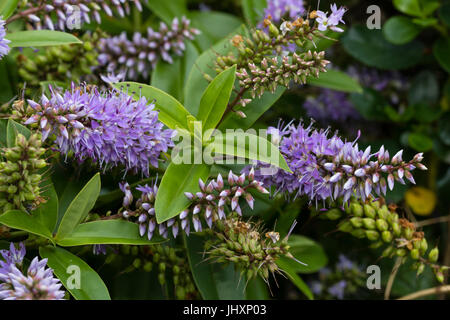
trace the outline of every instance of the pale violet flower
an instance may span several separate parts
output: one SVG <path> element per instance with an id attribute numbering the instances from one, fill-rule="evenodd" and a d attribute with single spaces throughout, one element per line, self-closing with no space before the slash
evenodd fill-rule
<path id="1" fill-rule="evenodd" d="M 10 42 L 11 41 L 5 38 L 6 34 L 5 27 L 5 21 L 0 18 L 0 60 L 9 53 L 10 49 L 9 44 Z"/>
<path id="2" fill-rule="evenodd" d="M 331 5 L 331 13 L 328 18 L 328 12 L 318 11 L 316 13 L 317 17 L 316 20 L 318 24 L 318 29 L 321 31 L 325 31 L 328 29 L 332 30 L 336 32 L 343 32 L 343 29 L 338 27 L 339 23 L 345 24 L 342 18 L 346 11 L 344 7 L 337 8 L 336 4 Z"/>

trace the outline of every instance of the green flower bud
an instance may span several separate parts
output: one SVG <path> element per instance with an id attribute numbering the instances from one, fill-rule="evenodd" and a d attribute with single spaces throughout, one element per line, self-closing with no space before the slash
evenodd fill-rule
<path id="1" fill-rule="evenodd" d="M 424 272 L 425 268 L 425 264 L 423 263 L 419 263 L 418 267 L 417 268 L 417 276 L 418 276 Z"/>
<path id="2" fill-rule="evenodd" d="M 377 231 L 371 230 L 366 230 L 365 233 L 368 239 L 372 241 L 377 241 L 380 236 L 380 235 Z"/>
<path id="3" fill-rule="evenodd" d="M 384 231 L 388 230 L 389 226 L 387 222 L 385 220 L 381 219 L 377 219 L 376 222 L 376 226 L 379 231 Z"/>
<path id="4" fill-rule="evenodd" d="M 428 256 L 428 260 L 433 263 L 437 262 L 439 255 L 439 249 L 437 247 L 433 248 L 429 253 Z"/>
<path id="5" fill-rule="evenodd" d="M 381 257 L 382 256 L 384 258 L 389 257 L 394 253 L 395 249 L 394 247 L 390 246 L 383 250 Z"/>
<path id="6" fill-rule="evenodd" d="M 411 240 L 413 237 L 414 230 L 413 230 L 409 228 L 403 228 L 403 232 L 402 232 L 404 237 L 408 240 Z"/>
<path id="7" fill-rule="evenodd" d="M 363 224 L 365 228 L 372 230 L 376 229 L 376 224 L 374 219 L 370 218 L 363 218 Z"/>
<path id="8" fill-rule="evenodd" d="M 374 219 L 376 216 L 376 212 L 374 208 L 368 204 L 364 204 L 363 209 L 364 207 L 364 213 L 366 217 Z"/>
<path id="9" fill-rule="evenodd" d="M 279 35 L 279 31 L 277 27 L 271 23 L 270 22 L 269 29 L 269 33 L 270 37 L 274 38 L 278 36 Z"/>
<path id="10" fill-rule="evenodd" d="M 339 209 L 335 208 L 330 210 L 329 210 L 324 214 L 320 216 L 326 216 L 327 219 L 332 220 L 336 220 L 342 217 L 342 211 Z"/>
<path id="11" fill-rule="evenodd" d="M 423 255 L 425 254 L 428 249 L 428 244 L 426 239 L 424 238 L 423 238 L 420 243 L 420 254 Z"/>
<path id="12" fill-rule="evenodd" d="M 364 229 L 356 229 L 350 232 L 352 236 L 359 238 L 363 238 L 367 235 L 366 234 Z"/>
<path id="13" fill-rule="evenodd" d="M 417 249 L 412 249 L 410 253 L 412 259 L 417 260 L 419 259 L 420 255 L 419 250 Z"/>
<path id="14" fill-rule="evenodd" d="M 338 225 L 338 229 L 342 232 L 351 232 L 353 229 L 352 225 L 350 221 L 344 221 L 342 222 Z"/>
<path id="15" fill-rule="evenodd" d="M 390 214 L 389 210 L 386 205 L 383 205 L 377 212 L 378 216 L 380 219 L 387 220 Z"/>
<path id="16" fill-rule="evenodd" d="M 402 232 L 402 230 L 400 226 L 397 222 L 395 222 L 391 224 L 392 229 L 395 236 L 400 236 Z"/>
<path id="17" fill-rule="evenodd" d="M 140 258 L 136 258 L 136 260 L 135 258 L 132 264 L 134 268 L 138 269 L 141 265 L 142 262 Z"/>
<path id="18" fill-rule="evenodd" d="M 392 241 L 393 237 L 391 232 L 389 231 L 383 231 L 381 235 L 382 236 L 382 240 L 387 243 L 390 243 Z"/>
<path id="19" fill-rule="evenodd" d="M 400 248 L 396 250 L 395 253 L 398 257 L 404 257 L 406 255 L 407 251 L 405 249 L 401 248 Z"/>
<path id="20" fill-rule="evenodd" d="M 166 282 L 165 275 L 164 273 L 159 273 L 158 276 L 158 280 L 161 286 L 163 286 L 165 283 Z"/>
<path id="21" fill-rule="evenodd" d="M 361 228 L 363 225 L 363 219 L 359 217 L 352 217 L 350 220 L 351 223 L 353 227 L 357 228 Z"/>

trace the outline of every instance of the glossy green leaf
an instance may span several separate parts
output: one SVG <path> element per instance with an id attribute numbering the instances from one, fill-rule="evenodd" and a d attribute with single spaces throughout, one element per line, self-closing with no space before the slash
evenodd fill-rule
<path id="1" fill-rule="evenodd" d="M 347 52 L 356 59 L 370 66 L 382 69 L 403 69 L 411 67 L 415 65 L 421 60 L 424 50 L 423 44 L 415 40 L 403 45 L 395 45 L 390 43 L 384 39 L 382 30 L 370 30 L 363 26 L 354 26 L 345 33 L 341 39 L 341 43 Z"/>
<path id="2" fill-rule="evenodd" d="M 302 262 L 306 264 L 306 266 L 297 262 L 295 260 L 284 257 L 282 259 L 284 265 L 288 266 L 297 273 L 311 273 L 315 272 L 319 270 L 327 264 L 328 260 L 326 255 L 322 247 L 316 242 L 306 237 L 297 235 L 291 235 L 288 241 L 290 248 L 290 253 L 297 259 Z"/>
<path id="3" fill-rule="evenodd" d="M 49 184 L 47 181 L 44 181 L 41 186 L 42 194 L 41 192 L 41 197 L 45 199 L 46 202 L 40 204 L 38 208 L 32 212 L 32 215 L 37 217 L 44 227 L 45 226 L 52 234 L 54 230 L 57 222 L 58 214 L 58 197 L 54 187 L 52 183 Z"/>
<path id="4" fill-rule="evenodd" d="M 72 295 L 76 300 L 110 300 L 110 296 L 107 288 L 100 276 L 85 262 L 79 258 L 79 257 L 64 249 L 57 247 L 45 246 L 39 248 L 40 257 L 48 259 L 47 265 L 53 269 L 54 273 L 61 281 L 63 285 Z M 74 272 L 79 271 L 80 281 L 79 289 L 77 287 L 72 279 L 76 275 Z"/>
<path id="5" fill-rule="evenodd" d="M 235 80 L 236 65 L 220 73 L 208 86 L 203 95 L 200 102 L 198 117 L 198 121 L 202 121 L 203 132 L 207 131 L 207 130 L 216 128 L 226 109 L 230 99 Z M 205 139 L 208 140 L 209 136 L 206 136 Z"/>
<path id="6" fill-rule="evenodd" d="M 189 11 L 189 17 L 192 27 L 196 28 L 202 32 L 194 38 L 193 43 L 203 52 L 209 49 L 217 43 L 223 41 L 221 40 L 239 27 L 243 23 L 240 19 L 234 15 L 223 12 L 210 10 L 210 11 Z"/>
<path id="7" fill-rule="evenodd" d="M 205 257 L 203 256 L 204 246 L 203 244 L 204 238 L 191 233 L 190 237 L 184 237 L 186 246 L 189 263 L 195 283 L 203 299 L 208 300 L 217 300 L 221 299 L 226 300 L 241 300 L 245 297 L 244 293 L 245 279 L 240 279 L 240 275 L 235 269 L 231 263 L 227 265 L 211 263 L 211 261 L 205 261 Z"/>
<path id="8" fill-rule="evenodd" d="M 73 200 L 67 209 L 62 219 L 57 231 L 56 238 L 58 240 L 62 240 L 67 236 L 72 233 L 76 226 L 82 222 L 86 217 L 90 211 L 93 207 L 98 197 L 100 192 L 101 184 L 100 174 L 98 172 L 84 187 Z"/>
<path id="9" fill-rule="evenodd" d="M 243 0 L 242 5 L 243 13 L 247 23 L 252 26 L 255 26 L 264 19 L 264 11 L 267 6 L 267 0 Z"/>
<path id="10" fill-rule="evenodd" d="M 64 246 L 75 246 L 97 244 L 116 244 L 139 245 L 150 245 L 167 241 L 160 236 L 155 234 L 151 240 L 147 240 L 146 236 L 141 237 L 139 233 L 139 225 L 135 223 L 123 220 L 100 220 L 91 222 L 79 224 L 73 231 L 62 239 L 57 241 L 57 244 Z"/>
<path id="11" fill-rule="evenodd" d="M 26 127 L 18 123 L 11 119 L 9 119 L 7 124 L 6 139 L 6 143 L 7 147 L 14 147 L 15 145 L 15 141 L 18 134 L 21 134 L 28 138 L 31 136 L 31 131 Z"/>
<path id="12" fill-rule="evenodd" d="M 236 156 L 245 159 L 262 161 L 282 169 L 288 172 L 292 172 L 280 152 L 277 146 L 273 145 L 271 142 L 264 138 L 255 134 L 246 132 L 234 132 L 214 136 L 214 140 L 208 145 L 205 151 L 218 154 Z"/>
<path id="13" fill-rule="evenodd" d="M 144 1 L 145 4 L 160 18 L 166 23 L 170 25 L 173 19 L 177 17 L 187 16 L 187 7 L 186 0 L 170 0 L 168 1 Z"/>
<path id="14" fill-rule="evenodd" d="M 287 258 L 282 257 L 276 261 L 277 266 L 281 269 L 298 289 L 305 294 L 305 295 L 308 299 L 313 300 L 314 298 L 313 294 L 307 285 L 298 274 L 297 274 L 295 269 L 287 262 Z"/>
<path id="15" fill-rule="evenodd" d="M 53 46 L 69 44 L 83 44 L 80 40 L 72 34 L 58 31 L 44 30 L 31 30 L 29 31 L 19 31 L 7 34 L 7 39 L 11 41 L 10 47 L 32 47 L 49 46 Z"/>
<path id="16" fill-rule="evenodd" d="M 362 93 L 363 90 L 358 81 L 351 77 L 345 73 L 337 70 L 330 69 L 326 72 L 320 73 L 319 78 L 312 77 L 308 77 L 307 83 L 313 86 L 321 87 L 331 89 L 338 91 L 347 92 L 353 92 Z"/>
<path id="17" fill-rule="evenodd" d="M 198 184 L 200 177 L 204 182 L 208 178 L 210 170 L 210 166 L 203 164 L 177 164 L 171 163 L 167 169 L 161 181 L 156 198 L 155 203 L 156 218 L 158 223 L 161 223 L 181 213 L 190 203 L 183 193 L 187 192 L 195 192 L 199 191 L 199 184 Z"/>
<path id="18" fill-rule="evenodd" d="M 0 18 L 1 16 L 3 20 L 7 20 L 13 13 L 16 9 L 17 9 L 19 0 L 2 0 L 2 2 L 0 4 Z"/>
<path id="19" fill-rule="evenodd" d="M 286 87 L 279 86 L 274 93 L 267 91 L 259 98 L 257 97 L 250 102 L 242 111 L 246 114 L 246 119 L 239 116 L 234 112 L 229 112 L 219 127 L 220 130 L 231 129 L 241 129 L 246 130 L 252 126 L 282 95 L 286 91 Z M 246 94 L 243 98 L 250 98 L 250 94 Z"/>
<path id="20" fill-rule="evenodd" d="M 441 66 L 449 73 L 450 73 L 450 39 L 448 38 L 440 38 L 434 43 L 433 50 L 434 55 Z"/>
<path id="21" fill-rule="evenodd" d="M 415 16 L 421 16 L 422 12 L 420 4 L 420 0 L 393 0 L 393 3 L 397 10 L 398 10 L 406 14 L 412 15 Z"/>
<path id="22" fill-rule="evenodd" d="M 418 25 L 412 22 L 409 18 L 402 16 L 391 17 L 383 26 L 383 33 L 385 38 L 391 43 L 399 45 L 407 43 L 413 40 L 420 33 L 421 29 Z"/>
<path id="23" fill-rule="evenodd" d="M 159 60 L 151 74 L 151 86 L 155 87 L 169 94 L 182 103 L 184 100 L 184 88 L 187 82 L 188 76 L 199 54 L 194 45 L 190 41 L 186 45 L 186 49 L 182 57 L 175 58 L 172 64 Z"/>
<path id="24" fill-rule="evenodd" d="M 50 230 L 42 223 L 40 218 L 31 214 L 22 211 L 16 210 L 12 210 L 4 213 L 0 215 L 0 223 L 1 223 L 11 228 L 22 230 L 32 233 L 51 240 L 52 242 L 52 234 Z"/>
<path id="25" fill-rule="evenodd" d="M 128 94 L 138 100 L 142 96 L 146 98 L 149 102 L 155 100 L 155 109 L 159 111 L 158 119 L 168 127 L 172 129 L 181 128 L 188 129 L 187 117 L 190 116 L 189 112 L 184 108 L 182 104 L 173 97 L 161 90 L 151 86 L 134 82 L 121 82 L 112 85 L 117 89 L 124 90 Z"/>
<path id="26" fill-rule="evenodd" d="M 412 148 L 420 152 L 425 152 L 430 151 L 433 147 L 433 141 L 430 137 L 425 134 L 417 132 L 414 132 L 409 134 L 408 138 L 408 142 L 411 148 Z"/>
<path id="27" fill-rule="evenodd" d="M 194 66 L 191 70 L 184 92 L 185 98 L 184 100 L 186 109 L 193 115 L 197 116 L 202 95 L 209 83 L 204 77 L 205 73 L 214 79 L 216 73 L 213 67 L 218 54 L 227 54 L 232 48 L 230 40 L 235 34 L 242 34 L 246 31 L 245 26 L 241 26 L 211 48 L 200 55 L 197 59 Z"/>

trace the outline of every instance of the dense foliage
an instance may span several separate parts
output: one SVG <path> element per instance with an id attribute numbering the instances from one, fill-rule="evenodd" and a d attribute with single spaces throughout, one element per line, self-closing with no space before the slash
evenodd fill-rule
<path id="1" fill-rule="evenodd" d="M 0 264 L 0 299 L 377 299 L 426 297 L 443 298 L 449 292 L 450 238 L 449 198 L 450 172 L 450 2 L 446 0 L 397 0 L 374 3 L 361 1 L 251 0 L 119 0 L 3 0 L 0 5 Z"/>

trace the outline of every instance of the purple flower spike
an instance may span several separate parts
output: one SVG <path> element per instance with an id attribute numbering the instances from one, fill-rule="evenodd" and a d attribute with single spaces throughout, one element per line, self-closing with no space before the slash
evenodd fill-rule
<path id="1" fill-rule="evenodd" d="M 336 135 L 329 137 L 329 130 L 315 130 L 311 125 L 305 129 L 301 123 L 297 126 L 290 124 L 282 130 L 271 128 L 270 131 L 278 130 L 278 134 L 281 138 L 280 149 L 293 173 L 279 170 L 274 174 L 264 176 L 262 170 L 256 170 L 255 178 L 262 182 L 267 186 L 274 186 L 277 191 L 285 192 L 294 196 L 307 196 L 313 201 L 341 198 L 346 202 L 352 196 L 364 200 L 370 196 L 385 196 L 388 186 L 392 191 L 395 181 L 403 183 L 403 174 L 410 182 L 415 183 L 411 171 L 415 169 L 427 169 L 419 162 L 424 158 L 418 155 L 408 162 L 401 160 L 401 152 L 397 153 L 392 162 L 383 146 L 376 154 L 370 154 L 370 147 L 363 151 L 359 149 L 357 143 L 344 141 Z M 265 164 L 260 163 L 256 165 L 261 168 L 268 168 Z M 250 171 L 249 166 L 243 171 Z"/>
<path id="2" fill-rule="evenodd" d="M 0 17 L 0 60 L 9 53 L 10 49 L 9 45 L 10 41 L 6 39 L 5 38 L 6 34 L 5 27 L 5 21 L 1 19 L 3 17 Z"/>
<path id="3" fill-rule="evenodd" d="M 0 261 L 0 300 L 60 300 L 64 299 L 65 292 L 59 289 L 63 286 L 58 279 L 53 276 L 53 270 L 46 267 L 47 259 L 40 260 L 36 256 L 32 261 L 26 273 L 21 272 L 22 262 L 25 255 L 25 247 L 23 243 L 19 244 L 18 250 L 12 242 L 9 250 L 1 250 L 1 254 L 6 261 Z"/>
<path id="4" fill-rule="evenodd" d="M 29 101 L 36 113 L 24 123 L 31 123 L 35 121 L 40 122 L 44 140 L 53 135 L 57 146 L 62 154 L 74 153 L 75 158 L 81 161 L 91 159 L 106 170 L 119 165 L 125 166 L 126 171 L 140 172 L 147 177 L 149 173 L 149 166 L 158 167 L 158 160 L 161 152 L 167 152 L 169 148 L 175 146 L 171 139 L 174 134 L 173 130 L 163 128 L 163 124 L 158 121 L 158 112 L 153 110 L 154 106 L 143 97 L 136 101 L 125 94 L 114 91 L 100 92 L 96 89 L 88 89 L 85 85 L 76 88 L 72 83 L 72 88 L 64 92 L 62 96 L 50 87 L 51 95 L 50 99 L 43 96 L 39 104 L 33 101 Z"/>

